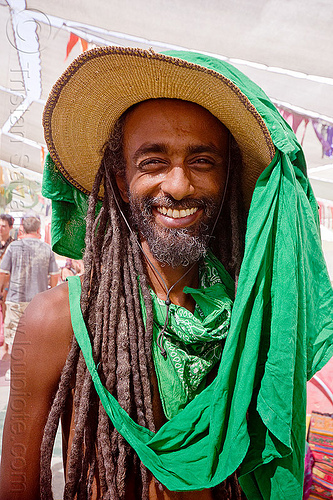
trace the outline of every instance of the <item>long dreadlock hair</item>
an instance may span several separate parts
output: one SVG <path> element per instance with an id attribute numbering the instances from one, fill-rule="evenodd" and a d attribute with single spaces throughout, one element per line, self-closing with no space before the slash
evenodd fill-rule
<path id="1" fill-rule="evenodd" d="M 125 173 L 125 162 L 123 156 L 123 132 L 125 119 L 131 108 L 117 122 L 110 138 L 104 149 L 103 158 L 90 196 L 86 222 L 86 246 L 84 258 L 85 272 L 82 285 L 81 308 L 93 348 L 93 357 L 103 384 L 132 418 L 139 424 L 155 432 L 152 398 L 151 375 L 153 371 L 151 352 L 153 325 L 153 312 L 144 259 L 135 234 L 129 231 L 118 209 L 114 194 L 116 188 L 115 175 Z M 72 380 L 76 380 L 73 404 L 75 429 L 67 464 L 67 476 L 63 499 L 90 499 L 95 477 L 100 486 L 100 496 L 104 499 L 123 500 L 126 492 L 126 481 L 131 472 L 135 474 L 136 498 L 147 499 L 150 478 L 149 473 L 127 442 L 114 428 L 95 392 L 90 374 L 77 342 L 74 336 L 44 431 L 41 453 L 41 499 L 48 500 L 53 499 L 51 482 L 52 478 L 51 467 L 52 450 L 60 418 L 64 415 L 71 395 Z M 213 250 L 231 274 L 237 279 L 243 252 L 245 225 L 245 215 L 240 194 L 241 157 L 236 142 L 231 140 L 231 164 L 229 182 L 224 205 L 211 244 Z M 223 499 L 240 499 L 240 492 L 237 480 L 232 476 L 215 489 L 215 497 Z M 139 297 L 138 275 L 146 311 L 146 329 L 144 326 Z M 105 187 L 102 207 L 98 213 L 97 205 L 101 186 Z"/>

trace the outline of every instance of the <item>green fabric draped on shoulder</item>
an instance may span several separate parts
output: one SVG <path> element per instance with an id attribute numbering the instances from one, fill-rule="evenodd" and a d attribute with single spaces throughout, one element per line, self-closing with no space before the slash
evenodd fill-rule
<path id="1" fill-rule="evenodd" d="M 100 384 L 88 345 L 87 364 L 92 373 L 94 382 L 114 424 L 134 448 L 142 461 L 162 483 L 172 490 L 191 490 L 207 488 L 218 484 L 240 467 L 240 482 L 248 498 L 252 500 L 302 499 L 305 437 L 306 381 L 329 360 L 333 353 L 333 292 L 321 249 L 317 204 L 307 178 L 303 154 L 294 134 L 264 93 L 246 77 L 226 63 L 200 54 L 168 53 L 213 69 L 231 79 L 249 99 L 264 119 L 276 148 L 275 158 L 258 179 L 253 195 L 248 218 L 245 251 L 229 330 L 216 379 L 179 413 L 154 434 L 134 423 Z M 52 234 L 54 251 L 80 259 L 84 245 L 84 220 L 88 199 L 64 181 L 48 157 L 44 173 L 44 195 L 53 200 Z"/>

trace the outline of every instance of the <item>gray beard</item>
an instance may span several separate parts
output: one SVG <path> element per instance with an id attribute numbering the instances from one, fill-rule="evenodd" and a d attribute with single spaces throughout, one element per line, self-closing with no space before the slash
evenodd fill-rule
<path id="1" fill-rule="evenodd" d="M 153 256 L 159 263 L 175 268 L 181 266 L 186 267 L 196 262 L 206 255 L 210 239 L 210 233 L 218 213 L 219 205 L 217 201 L 211 198 L 202 200 L 184 200 L 180 203 L 168 197 L 134 199 L 129 192 L 130 218 L 132 223 L 138 231 L 142 238 L 146 240 Z M 168 208 L 188 208 L 197 206 L 203 208 L 204 214 L 202 220 L 197 224 L 184 228 L 169 228 L 162 226 L 156 224 L 151 208 L 156 202 Z"/>

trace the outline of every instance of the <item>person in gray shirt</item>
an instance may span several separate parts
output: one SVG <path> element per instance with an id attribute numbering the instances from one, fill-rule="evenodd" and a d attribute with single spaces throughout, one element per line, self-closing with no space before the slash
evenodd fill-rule
<path id="1" fill-rule="evenodd" d="M 57 286 L 59 274 L 59 269 L 55 259 L 55 256 L 48 244 L 40 240 L 40 220 L 38 216 L 32 216 L 29 214 L 24 216 L 21 222 L 22 228 L 22 233 L 20 239 L 11 243 L 6 252 L 1 262 L 0 269 L 0 284 L 1 292 L 7 291 L 6 304 L 6 312 L 4 324 L 4 331 L 5 343 L 8 344 L 8 351 L 11 352 L 11 348 L 18 325 L 20 319 L 27 306 L 35 295 L 48 289 L 50 276 L 50 287 Z"/>

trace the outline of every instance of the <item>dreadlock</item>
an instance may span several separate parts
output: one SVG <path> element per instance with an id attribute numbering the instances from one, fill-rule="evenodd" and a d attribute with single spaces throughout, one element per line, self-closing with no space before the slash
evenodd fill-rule
<path id="1" fill-rule="evenodd" d="M 117 121 L 110 139 L 104 148 L 102 161 L 90 196 L 86 222 L 86 246 L 84 258 L 85 272 L 82 285 L 81 307 L 92 345 L 94 358 L 102 383 L 132 418 L 141 425 L 155 431 L 151 377 L 153 370 L 151 351 L 153 328 L 153 311 L 144 259 L 134 233 L 129 232 L 116 203 L 122 203 L 119 193 L 115 193 L 115 175 L 125 175 L 125 162 L 123 156 L 123 131 L 125 119 L 131 108 Z M 73 400 L 75 431 L 68 458 L 64 499 L 90 499 L 96 477 L 102 499 L 124 500 L 129 474 L 135 474 L 136 498 L 147 499 L 150 475 L 133 450 L 113 426 L 96 394 L 91 377 L 80 349 L 74 336 L 45 428 L 41 451 L 41 500 L 53 500 L 51 466 L 52 450 L 60 418 L 64 415 L 71 396 L 72 381 L 75 380 L 75 391 Z M 245 222 L 239 191 L 241 160 L 238 148 L 234 142 L 232 149 L 230 180 L 225 202 L 212 243 L 213 250 L 233 276 L 237 278 L 242 256 Z M 232 476 L 214 490 L 216 499 L 236 499 L 241 497 L 237 480 Z M 146 310 L 146 327 L 144 326 L 139 297 L 139 282 Z M 98 212 L 99 194 L 104 189 L 103 205 Z"/>

